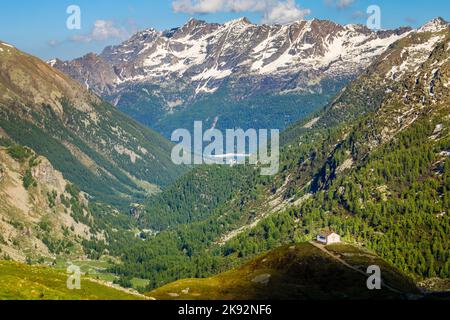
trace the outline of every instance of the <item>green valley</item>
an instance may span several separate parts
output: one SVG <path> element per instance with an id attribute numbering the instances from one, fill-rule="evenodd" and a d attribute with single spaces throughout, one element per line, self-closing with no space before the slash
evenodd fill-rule
<path id="1" fill-rule="evenodd" d="M 450 289 L 450 30 L 445 20 L 436 18 L 420 29 L 373 32 L 361 25 L 342 26 L 322 20 L 303 21 L 289 26 L 256 26 L 243 19 L 223 25 L 191 20 L 185 27 L 166 33 L 144 30 L 123 45 L 107 48 L 102 56 L 91 55 L 71 62 L 44 62 L 0 41 L 0 300 L 271 300 L 408 300 L 447 297 Z M 171 160 L 172 143 L 150 128 L 170 137 L 170 130 L 200 119 L 213 129 L 282 127 L 279 172 L 272 176 L 260 175 L 260 164 L 177 166 Z M 173 64 L 169 70 L 186 67 L 198 53 L 191 50 L 211 50 L 196 41 L 206 33 L 227 30 L 245 38 L 247 31 L 255 37 L 251 43 L 252 53 L 241 51 L 237 57 L 227 56 L 240 73 L 248 67 L 257 77 L 227 77 L 226 63 L 205 59 L 204 66 L 214 65 L 214 69 L 190 70 L 192 83 L 170 72 L 175 82 L 140 82 L 152 69 L 156 80 L 161 71 L 152 63 Z M 312 50 L 318 64 L 333 60 L 312 73 L 291 75 L 287 61 L 305 50 Z M 281 50 L 289 43 L 286 53 L 268 60 L 261 56 L 261 65 L 246 65 L 258 52 L 274 49 L 253 45 L 267 32 L 276 32 L 278 39 L 266 39 Z M 306 42 L 292 43 L 298 37 L 304 40 L 337 39 L 338 45 L 352 51 L 356 37 L 373 48 L 357 46 L 358 52 L 343 52 L 339 58 L 331 57 L 330 44 L 315 42 L 325 53 Z M 82 282 L 80 291 L 67 289 L 68 265 L 80 267 Z M 375 266 L 381 268 L 381 290 L 368 290 L 369 267 Z M 92 83 L 106 95 L 122 101 L 116 108 L 89 90 Z M 227 32 L 221 41 L 211 36 L 219 57 L 226 49 Z M 125 60 L 152 49 L 152 59 L 142 56 L 136 59 L 141 69 Z M 319 91 L 295 91 L 290 84 L 294 81 Z M 182 97 L 190 108 L 184 108 L 176 91 L 191 95 Z M 324 244 L 331 233 L 342 241 Z M 154 38 L 160 39 L 155 48 L 144 44 Z M 351 73 L 343 72 L 342 66 L 355 66 Z M 193 54 L 184 60 L 176 51 Z M 79 82 L 89 61 L 87 78 Z M 323 79 L 340 72 L 329 84 Z M 60 71 L 69 69 L 78 81 Z M 168 54 L 163 61 L 155 52 Z M 278 77 L 262 75 L 269 70 Z M 114 63 L 114 68 L 107 64 L 105 56 Z M 173 84 L 188 85 L 176 89 Z"/>

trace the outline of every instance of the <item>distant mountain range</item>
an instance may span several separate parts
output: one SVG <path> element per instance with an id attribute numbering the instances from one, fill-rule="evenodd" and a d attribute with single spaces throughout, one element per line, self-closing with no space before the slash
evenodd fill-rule
<path id="1" fill-rule="evenodd" d="M 392 31 L 374 32 L 363 26 L 355 25 L 342 26 L 329 21 L 313 20 L 296 22 L 288 25 L 255 25 L 243 18 L 222 25 L 191 19 L 182 27 L 160 32 L 153 29 L 148 29 L 138 33 L 120 45 L 106 48 L 100 55 L 89 54 L 82 58 L 65 62 L 55 60 L 49 63 L 72 76 L 99 94 L 104 95 L 119 92 L 132 83 L 152 82 L 167 86 L 172 82 L 186 83 L 191 91 L 180 104 L 189 101 L 199 95 L 215 92 L 227 78 L 246 83 L 250 78 L 253 85 L 242 97 L 270 89 L 275 92 L 318 90 L 321 80 L 335 77 L 354 76 L 371 62 L 372 58 L 380 54 L 391 44 L 411 29 L 405 28 Z M 178 102 L 166 99 L 167 109 Z M 273 87 L 263 88 L 268 81 Z"/>
<path id="2" fill-rule="evenodd" d="M 316 20 L 300 21 L 285 25 L 256 25 L 243 18 L 223 24 L 217 24 L 191 19 L 182 27 L 164 31 L 148 29 L 138 33 L 119 45 L 105 48 L 100 55 L 92 54 L 70 61 L 51 60 L 49 64 L 71 76 L 83 85 L 97 93 L 136 119 L 168 136 L 175 128 L 192 126 L 193 120 L 204 120 L 211 124 L 215 122 L 221 127 L 261 127 L 284 128 L 318 106 L 322 105 L 349 81 L 353 79 L 392 44 L 413 30 L 406 28 L 375 32 L 362 25 L 340 25 L 330 21 Z M 447 23 L 440 19 L 430 22 L 430 28 L 443 28 Z M 272 108 L 266 108 L 263 104 L 270 104 Z"/>

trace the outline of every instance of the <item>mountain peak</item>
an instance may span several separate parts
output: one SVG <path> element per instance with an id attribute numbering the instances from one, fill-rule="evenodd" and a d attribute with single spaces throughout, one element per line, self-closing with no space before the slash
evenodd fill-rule
<path id="1" fill-rule="evenodd" d="M 450 27 L 450 23 L 445 20 L 441 17 L 438 17 L 431 20 L 425 24 L 420 28 L 419 28 L 418 32 L 438 32 Z"/>
<path id="2" fill-rule="evenodd" d="M 206 24 L 206 21 L 193 18 L 190 18 L 183 27 L 191 28 L 194 27 Z"/>
<path id="3" fill-rule="evenodd" d="M 51 59 L 45 62 L 52 67 L 53 67 L 58 64 L 63 63 L 60 59 L 56 58 L 52 58 L 54 59 Z"/>
<path id="4" fill-rule="evenodd" d="M 364 25 L 360 24 L 348 24 L 343 27 L 345 28 L 352 31 L 366 31 L 370 30 Z"/>
<path id="5" fill-rule="evenodd" d="M 242 25 L 246 26 L 248 25 L 252 25 L 252 22 L 246 17 L 242 17 L 237 19 L 231 20 L 225 23 L 226 26 L 237 25 Z"/>
<path id="6" fill-rule="evenodd" d="M 63 112 L 63 105 L 60 99 L 65 98 L 72 103 L 75 108 L 80 111 L 91 111 L 93 104 L 100 102 L 99 98 L 89 92 L 84 90 L 78 82 L 74 81 L 62 73 L 52 68 L 52 66 L 37 58 L 23 52 L 6 43 L 0 42 L 0 54 L 1 58 L 0 73 L 3 77 L 0 80 L 0 92 L 5 93 L 0 95 L 0 104 L 8 105 L 12 102 L 24 105 L 36 107 L 38 110 L 43 103 L 48 106 L 57 114 L 61 115 Z M 57 63 L 58 59 L 51 62 Z"/>

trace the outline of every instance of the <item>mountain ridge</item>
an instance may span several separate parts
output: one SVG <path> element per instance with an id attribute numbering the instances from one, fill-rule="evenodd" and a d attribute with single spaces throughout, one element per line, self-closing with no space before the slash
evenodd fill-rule
<path id="1" fill-rule="evenodd" d="M 411 29 L 405 28 L 375 32 L 362 25 L 351 25 L 343 26 L 327 20 L 309 20 L 295 22 L 287 25 L 254 25 L 243 19 L 234 20 L 224 24 L 217 24 L 191 19 L 184 26 L 166 31 L 147 29 L 137 33 L 120 45 L 107 47 L 98 55 L 91 54 L 71 61 L 52 60 L 51 64 L 99 94 L 126 113 L 145 124 L 169 136 L 171 131 L 182 126 L 186 128 L 195 116 L 209 122 L 218 117 L 220 126 L 252 127 L 259 125 L 263 127 L 271 125 L 260 114 L 270 114 L 274 120 L 280 118 L 270 110 L 259 110 L 257 96 L 263 96 L 273 100 L 286 99 L 281 105 L 272 108 L 293 116 L 273 125 L 280 129 L 302 117 L 302 110 L 298 106 L 308 107 L 308 102 L 314 101 L 318 104 L 325 104 L 328 94 L 332 95 L 349 81 L 354 78 L 391 44 L 406 35 Z M 225 95 L 227 104 L 219 108 L 214 107 Z M 244 112 L 250 117 L 235 116 Z"/>
<path id="2" fill-rule="evenodd" d="M 169 41 L 168 45 L 173 46 L 172 50 L 176 50 L 176 44 L 171 45 L 169 40 L 179 40 L 189 37 L 190 39 L 198 41 L 205 37 L 217 37 L 213 34 L 218 33 L 217 38 L 218 44 L 220 47 L 220 41 L 230 41 L 224 37 L 223 32 L 232 32 L 238 41 L 245 41 L 245 39 L 239 35 L 248 31 L 250 37 L 256 37 L 255 43 L 248 44 L 252 47 L 245 51 L 249 52 L 262 45 L 264 41 L 274 41 L 274 38 L 281 37 L 276 41 L 282 41 L 277 45 L 274 43 L 276 49 L 281 51 L 274 55 L 280 57 L 287 50 L 285 41 L 295 42 L 297 40 L 304 40 L 305 46 L 296 46 L 297 54 L 305 50 L 305 54 L 309 54 L 311 47 L 306 44 L 313 39 L 302 38 L 312 31 L 318 33 L 323 32 L 330 35 L 337 31 L 354 32 L 366 35 L 377 34 L 382 38 L 392 35 L 400 35 L 410 29 L 406 28 L 401 28 L 391 31 L 381 31 L 376 33 L 368 29 L 362 25 L 350 25 L 342 26 L 326 20 L 307 20 L 295 22 L 288 25 L 256 25 L 246 22 L 243 18 L 231 21 L 224 24 L 208 23 L 204 21 L 193 19 L 189 20 L 184 26 L 166 31 L 157 31 L 151 28 L 137 33 L 121 45 L 108 47 L 98 56 L 94 54 L 89 54 L 85 57 L 90 59 L 95 55 L 100 61 L 109 62 L 115 67 L 109 69 L 110 71 L 123 65 L 122 71 L 115 70 L 117 78 L 112 80 L 109 84 L 115 84 L 119 85 L 123 82 L 129 81 L 133 81 L 133 77 L 129 80 L 123 76 L 123 72 L 127 69 L 126 65 L 129 60 L 140 59 L 140 56 L 148 51 L 152 54 L 152 42 L 164 42 Z M 214 79 L 219 80 L 223 77 L 228 77 L 228 69 L 216 69 L 216 75 L 211 68 L 209 71 L 200 70 L 199 67 L 194 67 L 191 75 L 193 81 L 204 79 Z M 64 71 L 70 71 L 70 62 L 53 61 L 52 65 Z M 136 49 L 130 57 L 127 56 L 128 50 L 121 49 L 135 44 L 141 43 Z M 66 72 L 80 81 L 81 77 L 72 72 Z M 89 87 L 101 94 L 101 90 L 95 90 L 95 83 L 90 83 Z M 153 71 L 154 76 L 149 74 L 150 79 L 162 76 Z M 239 64 L 245 61 L 239 59 L 239 63 L 233 65 L 235 68 L 239 69 Z M 184 67 L 180 71 L 181 74 L 190 71 Z M 261 70 L 254 65 L 249 73 L 256 70 Z M 179 41 L 180 46 L 189 46 L 189 44 Z M 220 54 L 214 47 L 212 51 Z M 245 30 L 245 28 L 253 28 L 250 30 Z M 63 64 L 67 64 L 67 70 Z M 304 68 L 310 68 L 311 64 Z M 239 28 L 244 26 L 244 30 Z M 248 45 L 244 42 L 244 47 Z M 80 61 L 79 58 L 74 61 Z M 90 79 L 86 79 L 88 83 Z"/>
<path id="3" fill-rule="evenodd" d="M 162 187 L 183 172 L 183 168 L 172 163 L 170 157 L 171 143 L 150 129 L 139 124 L 110 105 L 91 92 L 84 89 L 81 85 L 39 59 L 26 54 L 11 46 L 0 42 L 0 127 L 6 139 L 31 148 L 37 153 L 48 158 L 53 165 L 64 174 L 66 178 L 94 197 L 108 199 L 107 203 L 133 202 L 132 198 L 141 197 L 147 192 Z"/>

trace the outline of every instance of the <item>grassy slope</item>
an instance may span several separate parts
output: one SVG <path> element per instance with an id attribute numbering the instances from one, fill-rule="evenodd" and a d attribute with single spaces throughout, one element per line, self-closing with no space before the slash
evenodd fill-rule
<path id="1" fill-rule="evenodd" d="M 327 299 L 384 299 L 399 298 L 404 295 L 393 292 L 386 288 L 378 291 L 371 291 L 366 288 L 367 277 L 345 266 L 317 248 L 308 243 L 302 243 L 295 246 L 285 246 L 270 252 L 248 263 L 241 268 L 223 273 L 209 279 L 191 279 L 181 280 L 152 291 L 146 295 L 157 299 L 206 300 L 223 299 L 227 300 L 266 299 L 290 299 L 294 300 Z M 358 258 L 356 265 L 365 267 L 374 264 L 381 266 L 383 280 L 404 294 L 418 294 L 417 289 L 410 280 L 381 260 L 369 253 L 348 245 L 331 246 L 331 248 L 342 253 L 352 253 L 354 259 Z M 266 285 L 262 282 L 270 274 L 270 279 Z"/>
<path id="2" fill-rule="evenodd" d="M 0 300 L 8 300 L 12 299 L 17 300 L 130 300 L 139 299 L 139 296 L 122 291 L 97 283 L 91 281 L 85 278 L 81 279 L 81 290 L 68 290 L 66 283 L 68 274 L 48 268 L 40 267 L 33 267 L 13 262 L 0 262 Z"/>

